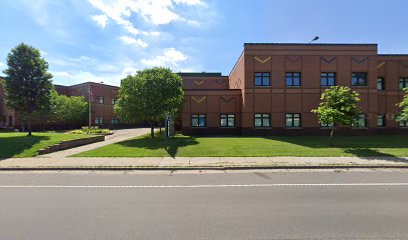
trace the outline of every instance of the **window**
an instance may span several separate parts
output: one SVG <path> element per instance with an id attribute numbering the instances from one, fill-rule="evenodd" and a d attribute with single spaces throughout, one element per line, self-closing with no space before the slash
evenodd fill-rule
<path id="1" fill-rule="evenodd" d="M 300 114 L 294 113 L 296 114 L 286 114 L 286 127 L 300 127 L 301 125 L 301 119 Z"/>
<path id="2" fill-rule="evenodd" d="M 206 115 L 204 114 L 193 114 L 192 117 L 192 127 L 206 127 Z"/>
<path id="3" fill-rule="evenodd" d="M 287 72 L 286 75 L 286 86 L 301 86 L 301 73 L 299 72 Z"/>
<path id="4" fill-rule="evenodd" d="M 103 117 L 99 116 L 96 116 L 95 119 L 95 124 L 99 125 L 102 124 L 103 124 Z"/>
<path id="5" fill-rule="evenodd" d="M 102 96 L 97 96 L 96 99 L 96 103 L 103 104 L 104 102 L 104 97 Z"/>
<path id="6" fill-rule="evenodd" d="M 380 91 L 384 91 L 385 89 L 385 87 L 384 78 L 378 78 L 377 81 L 377 90 Z"/>
<path id="7" fill-rule="evenodd" d="M 114 126 L 115 125 L 119 123 L 119 118 L 117 117 L 113 117 L 111 122 Z"/>
<path id="8" fill-rule="evenodd" d="M 367 86 L 367 73 L 365 72 L 356 72 L 352 73 L 352 86 Z"/>
<path id="9" fill-rule="evenodd" d="M 377 117 L 377 127 L 385 127 L 385 114 L 378 114 Z"/>
<path id="10" fill-rule="evenodd" d="M 254 117 L 254 123 L 255 127 L 270 127 L 270 114 L 263 113 L 261 114 L 255 114 Z"/>
<path id="11" fill-rule="evenodd" d="M 353 127 L 358 128 L 363 128 L 367 127 L 367 119 L 365 115 L 364 114 L 360 114 L 357 119 L 357 123 L 352 125 Z"/>
<path id="12" fill-rule="evenodd" d="M 402 127 L 408 127 L 408 121 L 399 121 L 399 126 Z"/>
<path id="13" fill-rule="evenodd" d="M 404 88 L 408 88 L 408 78 L 400 78 L 399 82 L 399 86 L 400 90 L 403 90 Z"/>
<path id="14" fill-rule="evenodd" d="M 321 128 L 333 128 L 334 126 L 334 124 L 332 123 L 320 123 Z"/>
<path id="15" fill-rule="evenodd" d="M 270 73 L 268 72 L 255 72 L 255 86 L 270 86 Z"/>
<path id="16" fill-rule="evenodd" d="M 220 126 L 223 127 L 234 127 L 235 125 L 235 115 L 233 114 L 221 114 L 220 119 Z"/>
<path id="17" fill-rule="evenodd" d="M 334 86 L 335 84 L 335 73 L 331 72 L 323 72 L 325 73 L 321 73 L 321 86 Z"/>
<path id="18" fill-rule="evenodd" d="M 117 103 L 117 99 L 116 98 L 112 98 L 112 105 L 115 105 Z"/>

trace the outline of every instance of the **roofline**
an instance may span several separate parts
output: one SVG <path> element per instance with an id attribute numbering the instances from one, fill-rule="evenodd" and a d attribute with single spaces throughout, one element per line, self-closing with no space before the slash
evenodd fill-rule
<path id="1" fill-rule="evenodd" d="M 378 46 L 378 44 L 374 43 L 244 43 L 244 46 L 249 45 L 280 45 L 299 46 Z"/>
<path id="2" fill-rule="evenodd" d="M 229 74 L 229 76 L 230 76 L 232 72 L 233 72 L 241 58 L 242 56 L 243 58 L 244 50 L 242 50 L 242 51 L 235 63 Z"/>
<path id="3" fill-rule="evenodd" d="M 378 54 L 378 56 L 386 56 L 384 57 L 389 56 L 408 56 L 408 54 Z"/>
<path id="4" fill-rule="evenodd" d="M 115 88 L 120 88 L 117 86 L 111 85 L 102 83 L 92 82 L 83 82 L 85 83 L 81 83 L 67 86 L 65 87 L 74 87 L 82 85 L 91 84 L 101 85 Z M 62 86 L 66 86 L 64 85 L 59 85 Z"/>
<path id="5" fill-rule="evenodd" d="M 229 77 L 221 74 L 223 73 L 219 72 L 178 72 L 175 74 L 181 75 L 179 76 L 191 77 Z"/>
<path id="6" fill-rule="evenodd" d="M 241 91 L 241 89 L 184 89 L 183 87 L 183 91 Z"/>

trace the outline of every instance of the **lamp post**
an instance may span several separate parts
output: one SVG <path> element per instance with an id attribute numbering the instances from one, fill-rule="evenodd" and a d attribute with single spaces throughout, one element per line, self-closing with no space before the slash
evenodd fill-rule
<path id="1" fill-rule="evenodd" d="M 91 127 L 92 122 L 91 111 L 91 94 L 92 96 L 91 91 L 91 85 L 89 82 L 88 95 L 88 109 L 89 113 L 88 116 L 89 114 L 88 119 L 89 117 L 88 122 L 88 127 Z"/>
<path id="2" fill-rule="evenodd" d="M 309 44 L 313 42 L 318 40 L 319 38 L 319 36 L 315 36 L 309 43 Z"/>

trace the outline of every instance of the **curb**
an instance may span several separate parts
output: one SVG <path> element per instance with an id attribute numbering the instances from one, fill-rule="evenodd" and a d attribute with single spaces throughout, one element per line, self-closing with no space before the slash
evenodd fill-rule
<path id="1" fill-rule="evenodd" d="M 254 170 L 277 169 L 343 169 L 374 169 L 372 168 L 385 169 L 393 168 L 408 169 L 408 163 L 403 165 L 287 165 L 265 166 L 195 166 L 187 167 L 183 166 L 165 167 L 145 167 L 141 166 L 119 167 L 102 167 L 104 166 L 98 167 L 99 166 L 91 167 L 86 166 L 80 167 L 8 167 L 0 167 L 0 171 L 120 171 L 143 170 L 152 171 L 167 170 L 171 171 L 180 170 L 243 170 Z"/>

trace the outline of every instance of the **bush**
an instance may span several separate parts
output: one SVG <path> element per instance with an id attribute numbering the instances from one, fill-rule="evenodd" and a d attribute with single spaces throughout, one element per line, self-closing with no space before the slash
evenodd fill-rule
<path id="1" fill-rule="evenodd" d="M 88 126 L 84 127 L 80 128 L 82 129 L 74 130 L 67 132 L 67 134 L 108 134 L 112 133 L 112 131 L 108 129 L 100 129 L 100 128 L 96 126 L 92 127 L 87 127 Z"/>

